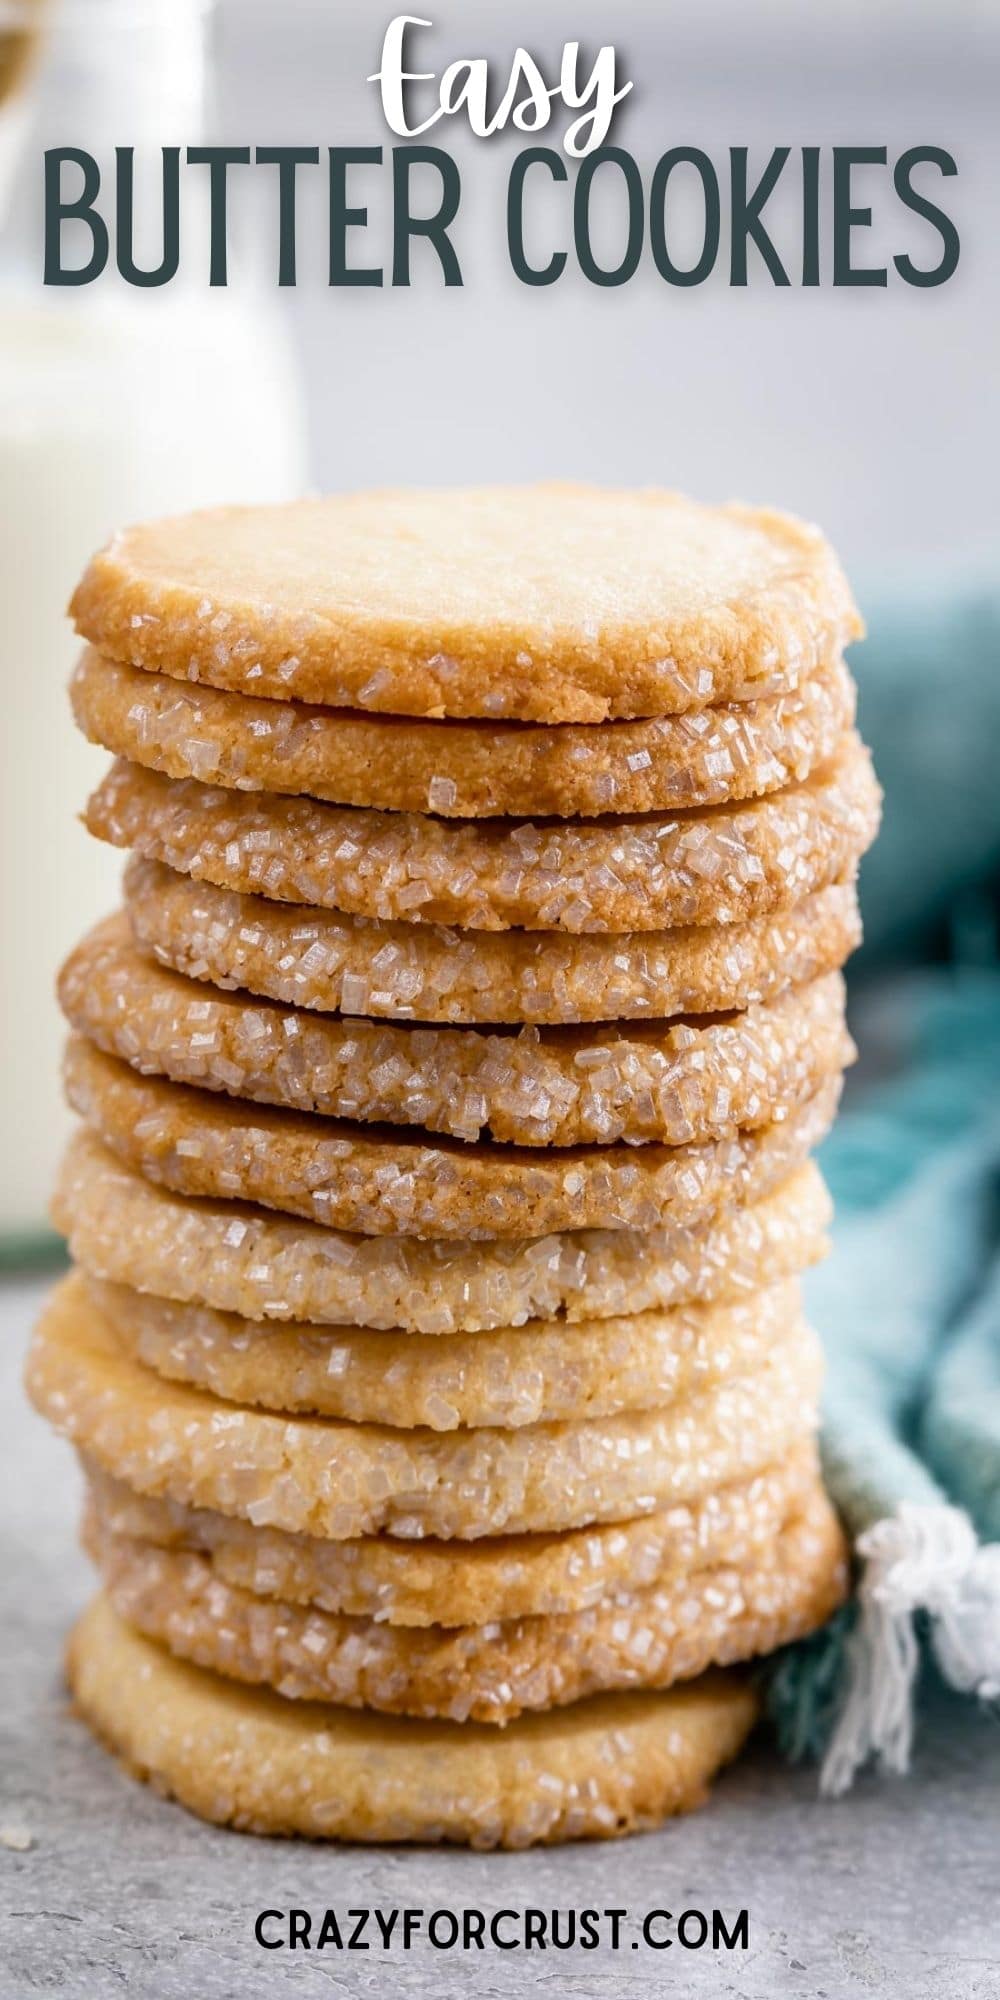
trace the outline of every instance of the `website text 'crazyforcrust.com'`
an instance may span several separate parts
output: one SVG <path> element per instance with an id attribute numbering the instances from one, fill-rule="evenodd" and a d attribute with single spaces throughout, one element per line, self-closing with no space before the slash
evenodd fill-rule
<path id="1" fill-rule="evenodd" d="M 442 1951 L 581 1949 L 667 1949 L 675 1945 L 687 1950 L 744 1951 L 749 1948 L 749 1912 L 745 1907 L 733 1913 L 692 1908 L 676 1912 L 664 1907 L 634 1913 L 625 1908 L 499 1909 L 395 1908 L 388 1910 L 356 1907 L 342 1910 L 264 1909 L 255 1916 L 254 1937 L 267 1950 L 404 1951 L 423 1943 Z"/>

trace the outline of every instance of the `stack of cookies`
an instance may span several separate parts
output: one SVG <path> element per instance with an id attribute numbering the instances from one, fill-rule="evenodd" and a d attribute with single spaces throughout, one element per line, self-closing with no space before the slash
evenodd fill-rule
<path id="1" fill-rule="evenodd" d="M 72 690 L 78 724 L 117 759 L 86 810 L 92 833 L 130 851 L 123 909 L 85 939 L 62 971 L 69 1096 L 83 1122 L 66 1158 L 54 1210 L 77 1263 L 38 1328 L 28 1371 L 33 1400 L 79 1447 L 88 1480 L 84 1536 L 104 1583 L 69 1647 L 78 1708 L 131 1767 L 209 1818 L 261 1830 L 372 1840 L 446 1839 L 487 1846 L 620 1833 L 691 1805 L 748 1733 L 756 1707 L 748 1661 L 820 1625 L 845 1591 L 845 1551 L 816 1467 L 818 1343 L 803 1321 L 797 1275 L 823 1252 L 828 1201 L 809 1152 L 828 1130 L 849 1056 L 840 967 L 859 936 L 854 875 L 879 817 L 877 784 L 858 736 L 843 646 L 861 629 L 842 572 L 819 533 L 783 516 L 677 497 L 559 489 L 379 494 L 191 516 L 125 532 L 91 563 L 73 603 L 85 650 Z"/>

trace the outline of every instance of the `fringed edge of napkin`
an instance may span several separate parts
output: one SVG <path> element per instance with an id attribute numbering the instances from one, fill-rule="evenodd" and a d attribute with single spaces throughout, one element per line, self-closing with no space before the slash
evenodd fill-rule
<path id="1" fill-rule="evenodd" d="M 855 1600 L 817 1634 L 779 1659 L 768 1686 L 768 1707 L 785 1753 L 795 1761 L 812 1754 L 821 1756 L 820 1791 L 827 1797 L 839 1797 L 849 1790 L 858 1771 L 872 1758 L 883 1771 L 902 1774 L 908 1769 L 912 1743 L 914 1697 L 922 1633 L 946 1683 L 989 1704 L 1000 1702 L 1000 1543 L 980 1544 L 968 1515 L 953 1506 L 903 1502 L 894 1514 L 875 1523 L 858 1538 L 855 1551 L 862 1565 Z"/>

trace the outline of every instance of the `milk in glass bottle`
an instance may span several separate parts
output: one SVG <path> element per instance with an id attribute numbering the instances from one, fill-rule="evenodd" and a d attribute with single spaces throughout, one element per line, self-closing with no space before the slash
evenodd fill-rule
<path id="1" fill-rule="evenodd" d="M 68 1125 L 58 1086 L 62 1029 L 52 991 L 57 964 L 86 925 L 117 903 L 122 859 L 85 836 L 75 817 L 108 760 L 81 740 L 71 722 L 65 688 L 78 647 L 64 614 L 68 596 L 89 555 L 118 527 L 134 520 L 220 502 L 274 501 L 292 497 L 305 485 L 304 432 L 296 374 L 274 292 L 255 286 L 233 256 L 228 289 L 208 289 L 207 218 L 197 208 L 205 174 L 188 172 L 182 190 L 182 262 L 177 278 L 159 290 L 130 288 L 110 267 L 91 285 L 56 289 L 43 285 L 43 154 L 45 147 L 77 145 L 94 156 L 112 188 L 115 145 L 136 147 L 136 262 L 155 267 L 163 239 L 160 146 L 197 144 L 205 139 L 208 9 L 197 0 L 0 0 L 0 630 L 3 1036 L 0 1078 L 0 1255 L 8 1264 L 41 1239 L 58 1154 Z"/>

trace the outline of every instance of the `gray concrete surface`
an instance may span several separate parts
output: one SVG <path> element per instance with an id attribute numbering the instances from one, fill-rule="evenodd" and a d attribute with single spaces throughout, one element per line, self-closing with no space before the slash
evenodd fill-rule
<path id="1" fill-rule="evenodd" d="M 929 1696 L 915 1773 L 906 1784 L 868 1781 L 837 1807 L 818 1804 L 812 1772 L 788 1773 L 764 1742 L 719 1784 L 709 1810 L 654 1835 L 617 1845 L 497 1857 L 423 1851 L 340 1850 L 242 1838 L 205 1827 L 124 1778 L 68 1713 L 59 1673 L 61 1636 L 89 1585 L 74 1543 L 75 1473 L 68 1453 L 25 1408 L 18 1385 L 20 1359 L 39 1286 L 25 1284 L 0 1290 L 0 1458 L 5 1488 L 1 1525 L 0 1830 L 33 1843 L 22 1852 L 0 1844 L 0 1996 L 6 2000 L 56 1993 L 84 2000 L 254 2000 L 263 1995 L 453 1997 L 542 1995 L 564 2000 L 636 2000 L 652 1993 L 765 2000 L 1000 2000 L 1000 1729 L 956 1702 Z M 253 1941 L 254 1918 L 260 1909 L 392 1908 L 523 1909 L 626 1908 L 621 1949 L 456 1954 L 418 1943 L 408 1952 L 265 1952 Z M 750 1914 L 747 1951 L 654 1951 L 642 1942 L 636 1920 L 647 1910 L 717 1907 L 730 1919 L 744 1906 Z"/>

